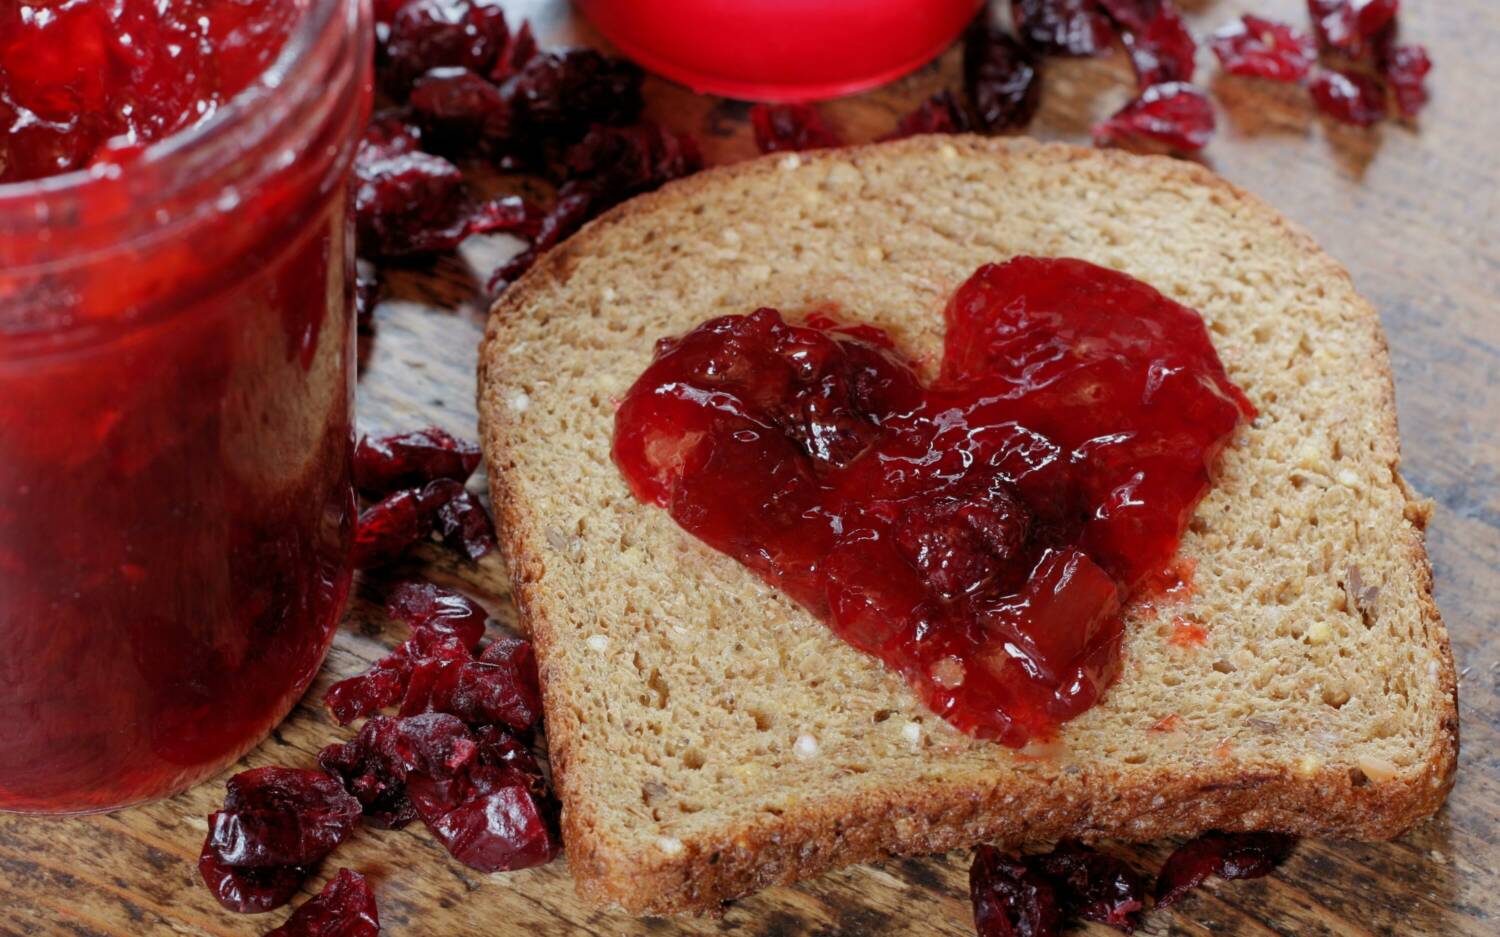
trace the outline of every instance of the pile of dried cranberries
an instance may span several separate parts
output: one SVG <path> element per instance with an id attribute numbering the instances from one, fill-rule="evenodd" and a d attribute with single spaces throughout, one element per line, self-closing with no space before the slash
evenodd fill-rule
<path id="1" fill-rule="evenodd" d="M 496 547 L 492 521 L 483 507 L 463 485 L 481 461 L 479 448 L 434 427 L 410 433 L 362 439 L 354 453 L 353 470 L 355 484 L 364 494 L 381 499 L 361 513 L 353 545 L 355 568 L 379 567 L 397 559 L 411 546 L 436 534 L 449 546 L 476 560 Z"/>
<path id="2" fill-rule="evenodd" d="M 491 273 L 489 287 L 499 293 L 546 251 L 614 204 L 703 168 L 695 140 L 640 119 L 642 72 L 630 62 L 587 49 L 542 51 L 526 23 L 512 30 L 496 0 L 386 0 L 377 4 L 377 63 L 381 89 L 395 105 L 375 115 L 360 149 L 355 167 L 359 255 L 369 261 L 398 264 L 453 249 L 472 233 L 509 233 L 528 242 L 525 249 Z M 1145 145 L 1180 152 L 1198 151 L 1210 140 L 1216 125 L 1213 105 L 1194 80 L 1198 44 L 1173 0 L 1009 0 L 1012 33 L 982 13 L 963 38 L 963 96 L 942 90 L 900 119 L 885 140 L 925 133 L 998 132 L 1028 126 L 1038 105 L 1046 56 L 1102 56 L 1120 42 L 1136 74 L 1137 95 L 1092 131 L 1098 145 Z M 1340 122 L 1370 126 L 1394 110 L 1411 119 L 1425 106 L 1431 61 L 1423 46 L 1399 42 L 1399 0 L 1308 0 L 1312 34 L 1251 14 L 1217 32 L 1208 43 L 1228 74 L 1303 84 L 1319 110 Z M 813 106 L 756 104 L 749 110 L 756 143 L 764 153 L 840 146 L 844 141 Z M 474 159 L 501 170 L 542 174 L 558 187 L 550 209 L 513 195 L 482 202 L 473 198 L 456 160 Z M 361 324 L 367 329 L 378 281 L 360 281 Z"/>
<path id="3" fill-rule="evenodd" d="M 428 583 L 404 582 L 391 591 L 386 610 L 412 626 L 412 637 L 365 674 L 335 685 L 325 700 L 341 723 L 399 701 L 398 716 L 372 715 L 351 740 L 326 746 L 317 759 L 322 770 L 263 767 L 232 776 L 223 808 L 211 815 L 199 865 L 203 880 L 223 907 L 242 913 L 265 912 L 287 903 L 323 860 L 364 820 L 379 828 L 398 829 L 418 818 L 454 858 L 483 873 L 510 871 L 548 863 L 560 852 L 557 805 L 528 741 L 540 719 L 541 703 L 535 661 L 529 641 L 509 637 L 495 640 L 476 655 L 486 621 L 482 610 L 462 596 Z M 372 894 L 361 876 L 343 869 L 319 897 L 302 906 L 276 934 L 287 936 L 329 934 L 327 921 L 339 921 L 341 934 L 374 935 L 379 925 Z"/>
<path id="4" fill-rule="evenodd" d="M 963 77 L 967 107 L 945 90 L 905 117 L 888 139 L 919 133 L 1010 130 L 1028 125 L 1036 110 L 1041 86 L 1042 60 L 1045 56 L 1094 57 L 1108 53 L 1117 37 L 1128 54 L 1137 78 L 1137 95 L 1118 112 L 1093 128 L 1093 138 L 1101 145 L 1147 142 L 1185 153 L 1202 149 L 1215 129 L 1214 109 L 1205 93 L 1193 83 L 1197 43 L 1172 0 L 1010 0 L 1014 36 L 982 14 L 967 32 L 963 49 Z M 1316 39 L 1285 24 L 1249 14 L 1213 35 L 1209 45 L 1228 74 L 1305 84 L 1318 110 L 1341 122 L 1367 126 L 1389 115 L 1388 91 L 1402 117 L 1415 117 L 1428 100 L 1424 81 L 1432 65 L 1423 46 L 1398 42 L 1398 0 L 1308 0 Z M 763 152 L 836 146 L 842 142 L 810 106 L 755 105 L 751 113 L 757 142 Z"/>
<path id="5" fill-rule="evenodd" d="M 355 209 L 358 255 L 371 262 L 404 262 L 451 250 L 473 233 L 509 233 L 529 242 L 526 250 L 494 272 L 490 285 L 497 291 L 521 273 L 540 254 L 616 203 L 701 168 L 703 162 L 694 140 L 638 119 L 642 106 L 640 69 L 630 62 L 587 49 L 542 51 L 527 24 L 512 31 L 497 0 L 400 0 L 376 4 L 377 68 L 381 90 L 396 104 L 373 117 L 356 157 Z M 455 159 L 479 159 L 501 170 L 545 173 L 559 186 L 553 207 L 545 211 L 515 195 L 481 202 L 473 198 Z M 367 326 L 375 283 L 362 283 L 362 325 Z"/>
<path id="6" fill-rule="evenodd" d="M 543 710 L 533 646 L 518 637 L 504 637 L 485 643 L 487 613 L 467 597 L 429 582 L 406 579 L 388 590 L 386 615 L 410 627 L 409 637 L 364 673 L 332 685 L 323 700 L 339 725 L 370 716 L 352 740 L 327 746 L 318 756 L 320 770 L 264 767 L 232 776 L 223 808 L 212 815 L 198 866 L 205 883 L 224 908 L 243 913 L 267 912 L 288 902 L 316 868 L 361 822 L 396 830 L 419 818 L 454 858 L 482 872 L 509 871 L 547 863 L 559 853 L 558 808 L 530 744 Z M 361 439 L 354 456 L 354 482 L 366 494 L 379 500 L 362 514 L 355 544 L 356 564 L 368 566 L 391 562 L 420 539 L 435 533 L 474 559 L 491 550 L 495 542 L 490 516 L 463 485 L 480 462 L 479 449 L 436 428 Z M 302 905 L 275 935 L 373 937 L 380 927 L 372 893 L 362 876 L 342 869 L 319 896 Z M 399 706 L 396 716 L 375 714 Z"/>
<path id="7" fill-rule="evenodd" d="M 1020 856 L 985 846 L 977 848 L 970 871 L 970 891 L 978 937 L 1052 937 L 1061 933 L 1065 924 L 1072 919 L 1094 920 L 1130 934 L 1139 925 L 1147 894 L 1145 880 L 1123 861 L 1073 841 L 1062 841 L 1049 853 Z M 1278 832 L 1226 833 L 1213 832 L 1188 842 L 1172 852 L 1158 874 L 1154 894 L 1156 907 L 1166 907 L 1209 878 L 1242 879 L 1266 876 L 1289 856 L 1297 840 Z"/>

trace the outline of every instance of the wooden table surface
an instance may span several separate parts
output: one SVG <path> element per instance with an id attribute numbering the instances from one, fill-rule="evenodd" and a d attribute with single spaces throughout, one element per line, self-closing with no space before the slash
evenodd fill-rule
<path id="1" fill-rule="evenodd" d="M 1407 0 L 1406 35 L 1429 44 L 1436 61 L 1434 102 L 1417 128 L 1394 123 L 1366 131 L 1333 126 L 1316 117 L 1296 90 L 1220 76 L 1205 49 L 1200 73 L 1220 102 L 1221 130 L 1203 159 L 1224 176 L 1264 197 L 1309 230 L 1345 265 L 1385 319 L 1396 373 L 1407 478 L 1437 504 L 1428 536 L 1438 589 L 1460 671 L 1463 750 L 1456 788 L 1442 813 L 1391 844 L 1305 843 L 1278 875 L 1253 882 L 1213 884 L 1170 911 L 1150 914 L 1147 934 L 1500 934 L 1500 655 L 1491 638 L 1500 622 L 1500 187 L 1500 5 L 1490 0 Z M 760 935 L 971 935 L 966 853 L 854 868 L 736 902 L 721 918 L 642 922 L 580 906 L 564 863 L 508 875 L 482 876 L 455 863 L 417 824 L 402 833 L 365 830 L 336 853 L 306 889 L 312 894 L 340 865 L 362 870 L 376 886 L 385 933 L 397 937 L 515 934 L 661 935 L 727 933 Z M 261 935 L 287 915 L 235 916 L 217 908 L 194 868 L 208 813 L 222 798 L 222 777 L 161 804 L 84 819 L 0 818 L 0 935 Z M 420 270 L 391 272 L 374 339 L 361 342 L 360 428 L 384 431 L 433 423 L 474 439 L 474 360 L 486 310 L 477 285 L 514 243 L 495 238 Z M 316 703 L 329 682 L 358 671 L 403 637 L 369 600 L 379 589 L 362 582 L 321 678 L 292 718 L 233 770 L 273 763 L 310 767 L 318 748 L 350 732 L 333 728 Z M 1127 63 L 1119 54 L 1102 60 L 1049 60 L 1042 110 L 1030 132 L 1042 138 L 1085 141 L 1088 125 L 1123 103 L 1131 85 Z M 698 136 L 711 163 L 753 156 L 743 104 L 713 100 L 652 78 L 647 87 L 649 117 Z M 880 90 L 824 105 L 825 114 L 851 140 L 872 139 L 933 90 L 957 86 L 958 57 L 952 49 L 931 66 Z M 401 573 L 419 572 L 473 592 L 504 623 L 514 622 L 502 562 L 492 557 L 474 566 L 427 547 Z M 1183 0 L 1199 35 L 1251 10 L 1305 24 L 1303 0 Z M 561 0 L 533 0 L 511 5 L 536 24 L 545 44 L 600 42 Z M 1169 846 L 1120 849 L 1154 865 Z"/>

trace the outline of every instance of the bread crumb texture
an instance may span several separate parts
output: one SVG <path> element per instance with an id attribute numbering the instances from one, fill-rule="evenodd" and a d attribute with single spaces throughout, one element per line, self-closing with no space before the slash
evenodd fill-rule
<path id="1" fill-rule="evenodd" d="M 1346 272 L 1274 211 L 1194 164 L 1013 140 L 948 137 L 765 159 L 695 176 L 611 211 L 550 255 L 496 304 L 481 357 L 480 409 L 493 492 L 517 597 L 537 641 L 569 861 L 584 898 L 641 912 L 695 911 L 757 888 L 853 862 L 988 842 L 1032 842 L 1064 837 L 1147 839 L 1214 828 L 1274 828 L 1314 835 L 1388 838 L 1437 808 L 1450 785 L 1457 746 L 1453 667 L 1420 530 L 1426 514 L 1400 480 L 1394 400 L 1383 333 Z M 1201 312 L 1230 374 L 1261 411 L 1224 454 L 1218 484 L 1196 511 L 1181 552 L 1197 562 L 1190 599 L 1129 612 L 1123 674 L 1101 704 L 1066 725 L 1056 741 L 1019 752 L 965 737 L 923 708 L 902 682 L 738 564 L 686 535 L 664 510 L 637 503 L 609 458 L 615 404 L 651 359 L 654 342 L 716 316 L 771 306 L 792 314 L 833 303 L 847 317 L 885 327 L 930 377 L 939 366 L 945 300 L 980 265 L 1022 254 L 1077 257 L 1130 273 Z M 1178 647 L 1169 641 L 1178 615 L 1204 627 L 1206 644 Z"/>

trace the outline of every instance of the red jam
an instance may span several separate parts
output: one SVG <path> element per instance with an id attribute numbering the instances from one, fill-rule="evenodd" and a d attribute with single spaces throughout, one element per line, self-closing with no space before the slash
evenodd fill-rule
<path id="1" fill-rule="evenodd" d="M 0 375 L 0 811 L 69 812 L 103 810 L 168 794 L 220 768 L 265 736 L 295 703 L 321 665 L 348 590 L 355 503 L 352 485 L 352 235 L 345 178 L 369 107 L 369 10 L 356 0 L 90 0 L 26 5 L 0 0 Z M 273 82 L 256 83 L 291 32 L 303 44 Z M 153 148 L 148 142 L 201 123 L 217 109 L 214 122 Z M 109 170 L 38 179 L 109 159 Z"/>
<path id="2" fill-rule="evenodd" d="M 946 307 L 946 349 L 938 378 L 924 385 L 913 362 L 879 328 L 838 324 L 821 314 L 791 326 L 774 309 L 716 319 L 658 346 L 655 360 L 627 393 L 617 413 L 613 456 L 637 498 L 667 509 L 685 530 L 738 560 L 829 624 L 842 638 L 899 671 L 930 708 L 966 732 L 1019 747 L 1093 705 L 1119 672 L 1123 602 L 1171 561 L 1194 508 L 1210 487 L 1215 459 L 1253 407 L 1227 376 L 1198 314 L 1126 275 L 1077 260 L 1022 257 L 978 269 Z"/>
<path id="3" fill-rule="evenodd" d="M 97 161 L 122 160 L 137 148 L 207 119 L 226 101 L 263 73 L 278 53 L 307 0 L 256 3 L 243 0 L 68 0 L 31 3 L 0 0 L 0 129 L 0 183 L 39 178 L 84 168 Z"/>

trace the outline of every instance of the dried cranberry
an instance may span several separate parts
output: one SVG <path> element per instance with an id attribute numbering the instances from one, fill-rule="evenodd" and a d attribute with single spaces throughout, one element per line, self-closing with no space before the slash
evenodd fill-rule
<path id="1" fill-rule="evenodd" d="M 569 181 L 599 191 L 599 203 L 613 205 L 633 195 L 656 188 L 667 182 L 693 173 L 702 168 L 702 157 L 694 140 L 686 135 L 678 134 L 651 122 L 642 122 L 628 127 L 595 126 L 582 140 L 567 150 L 565 161 Z"/>
<path id="2" fill-rule="evenodd" d="M 417 770 L 438 779 L 454 777 L 460 773 L 478 757 L 479 749 L 477 743 L 462 720 L 450 714 L 442 713 L 426 713 L 397 720 L 394 756 L 399 760 L 394 763 L 402 780 Z"/>
<path id="3" fill-rule="evenodd" d="M 495 85 L 467 68 L 443 67 L 429 70 L 412 86 L 409 102 L 413 115 L 421 127 L 426 144 L 439 152 L 462 154 L 476 149 L 488 142 L 504 140 L 512 135 L 512 122 L 509 104 Z"/>
<path id="4" fill-rule="evenodd" d="M 210 816 L 207 844 L 223 864 L 239 869 L 294 865 L 309 865 L 319 861 L 352 832 L 360 817 L 360 804 L 345 791 L 339 783 L 321 772 L 270 766 L 243 772 L 229 779 L 224 807 Z"/>
<path id="5" fill-rule="evenodd" d="M 501 726 L 480 726 L 473 731 L 479 748 L 479 762 L 483 764 L 502 768 L 510 772 L 512 779 L 526 786 L 535 799 L 543 815 L 554 828 L 560 813 L 560 806 L 553 794 L 532 751 L 518 736 Z"/>
<path id="6" fill-rule="evenodd" d="M 531 131 L 565 140 L 575 139 L 594 124 L 628 124 L 636 119 L 643 105 L 641 86 L 643 75 L 639 67 L 623 59 L 609 57 L 591 49 L 578 49 L 557 53 L 537 53 L 501 87 L 518 123 Z"/>
<path id="7" fill-rule="evenodd" d="M 1400 0 L 1350 0 L 1355 12 L 1356 27 L 1360 35 L 1367 39 L 1373 38 L 1389 26 L 1393 25 L 1399 12 Z"/>
<path id="8" fill-rule="evenodd" d="M 360 717 L 401 702 L 409 692 L 414 671 L 447 661 L 468 661 L 477 638 L 474 621 L 457 618 L 468 613 L 454 607 L 455 619 L 447 621 L 433 620 L 424 624 L 413 625 L 413 636 L 386 656 L 378 660 L 364 673 L 335 683 L 325 694 L 324 702 L 338 723 L 345 725 Z M 403 617 L 404 609 L 389 610 L 394 617 Z"/>
<path id="9" fill-rule="evenodd" d="M 1079 56 L 1094 56 L 1108 51 L 1115 33 L 1109 19 L 1099 8 L 1096 0 L 1012 0 L 1011 7 L 1018 34 L 1027 45 L 1043 53 Z"/>
<path id="10" fill-rule="evenodd" d="M 1315 37 L 1319 45 L 1324 48 L 1344 49 L 1357 44 L 1358 33 L 1356 28 L 1354 10 L 1349 0 L 1308 0 L 1308 7 Z"/>
<path id="11" fill-rule="evenodd" d="M 556 204 L 542 219 L 528 248 L 493 271 L 488 287 L 496 293 L 523 273 L 540 255 L 582 227 L 589 219 L 630 197 L 659 187 L 667 182 L 700 170 L 704 161 L 693 138 L 673 132 L 647 121 L 626 127 L 594 126 L 580 142 L 569 148 L 564 164 L 570 176 L 559 192 Z"/>
<path id="12" fill-rule="evenodd" d="M 405 773 L 394 770 L 397 721 L 387 716 L 374 716 L 366 721 L 356 736 L 348 742 L 332 744 L 324 748 L 318 756 L 319 765 L 330 775 L 339 778 L 348 792 L 361 802 L 364 818 L 382 828 L 400 829 L 417 817 L 414 809 L 405 795 Z"/>
<path id="13" fill-rule="evenodd" d="M 541 712 L 540 699 L 535 683 L 534 664 L 529 685 L 504 666 L 476 662 L 458 665 L 444 672 L 433 687 L 430 705 L 437 711 L 450 712 L 473 724 L 501 724 L 517 731 L 528 730 L 539 720 Z"/>
<path id="14" fill-rule="evenodd" d="M 1312 38 L 1286 24 L 1248 14 L 1238 22 L 1231 23 L 1216 33 L 1211 42 L 1211 48 L 1225 69 L 1231 74 L 1291 82 L 1298 81 L 1305 77 L 1316 60 L 1317 50 Z"/>
<path id="15" fill-rule="evenodd" d="M 420 127 L 413 123 L 412 116 L 408 108 L 389 108 L 374 114 L 365 128 L 360 145 L 360 152 L 363 157 L 390 156 L 421 149 L 422 137 Z"/>
<path id="16" fill-rule="evenodd" d="M 415 809 L 406 795 L 405 784 L 410 772 L 420 770 L 441 778 L 451 777 L 477 758 L 478 746 L 461 720 L 448 714 L 431 713 L 398 720 L 383 716 L 371 717 L 351 741 L 326 747 L 319 755 L 319 764 L 327 773 L 341 779 L 347 791 L 360 801 L 365 817 L 380 827 L 399 829 L 417 817 Z"/>
<path id="17" fill-rule="evenodd" d="M 377 24 L 389 25 L 399 10 L 411 0 L 374 0 L 373 7 L 373 17 Z"/>
<path id="18" fill-rule="evenodd" d="M 1203 148 L 1212 136 L 1216 123 L 1212 106 L 1206 95 L 1194 85 L 1178 82 L 1149 87 L 1109 119 L 1093 127 L 1094 142 L 1104 145 L 1137 139 L 1150 140 L 1181 151 L 1195 151 Z"/>
<path id="19" fill-rule="evenodd" d="M 360 441 L 354 453 L 353 474 L 356 486 L 367 493 L 381 495 L 424 484 L 439 478 L 447 478 L 462 482 L 470 477 L 480 462 L 481 454 L 477 445 L 457 439 L 438 427 L 429 427 L 409 432 L 376 436 L 365 435 Z"/>
<path id="20" fill-rule="evenodd" d="M 940 133 L 962 133 L 971 130 L 968 114 L 956 96 L 947 89 L 930 97 L 917 108 L 900 119 L 895 130 L 879 139 L 883 141 L 901 139 L 919 134 Z"/>
<path id="21" fill-rule="evenodd" d="M 546 788 L 541 769 L 530 749 L 513 733 L 499 726 L 481 726 L 474 731 L 478 746 L 479 760 L 485 764 L 509 768 L 535 779 L 534 792 L 540 793 Z"/>
<path id="22" fill-rule="evenodd" d="M 1110 18 L 1118 29 L 1140 32 L 1146 30 L 1152 20 L 1160 14 L 1164 6 L 1171 5 L 1172 0 L 1095 0 Z"/>
<path id="23" fill-rule="evenodd" d="M 430 515 L 424 514 L 418 493 L 411 490 L 398 491 L 363 511 L 360 515 L 352 549 L 352 560 L 355 568 L 364 569 L 385 565 L 395 560 L 430 531 Z"/>
<path id="24" fill-rule="evenodd" d="M 472 651 L 484 637 L 487 615 L 483 608 L 460 594 L 425 581 L 408 580 L 397 584 L 388 595 L 385 608 L 388 615 L 409 625 L 412 629 L 452 635 Z"/>
<path id="25" fill-rule="evenodd" d="M 531 643 L 518 638 L 505 638 L 491 644 L 477 662 L 454 661 L 450 666 L 430 668 L 431 680 L 415 677 L 402 708 L 403 714 L 421 711 L 449 713 L 475 725 L 500 724 L 516 731 L 527 731 L 540 720 L 542 709 L 537 669 Z"/>
<path id="26" fill-rule="evenodd" d="M 1040 73 L 1030 52 L 1007 33 L 981 18 L 970 27 L 965 36 L 963 51 L 963 70 L 965 90 L 975 110 L 978 125 L 983 129 L 995 131 L 1022 127 L 1029 124 L 1037 109 L 1040 93 Z"/>
<path id="27" fill-rule="evenodd" d="M 368 127 L 355 158 L 355 207 L 359 255 L 371 259 L 392 259 L 451 250 L 472 233 L 504 230 L 526 235 L 535 229 L 536 219 L 530 205 L 515 195 L 501 198 L 476 208 L 465 190 L 462 173 L 451 162 L 418 149 L 423 143 L 423 131 L 413 123 L 409 109 L 380 114 Z"/>
<path id="28" fill-rule="evenodd" d="M 375 711 L 401 702 L 408 692 L 413 673 L 422 666 L 456 660 L 463 661 L 472 659 L 469 647 L 457 636 L 419 628 L 414 631 L 412 638 L 400 645 L 391 654 L 379 659 L 367 672 L 332 685 L 323 700 L 341 726 Z"/>
<path id="29" fill-rule="evenodd" d="M 978 937 L 1052 937 L 1061 933 L 1062 918 L 1054 890 L 1047 880 L 1018 860 L 990 846 L 981 846 L 976 849 L 970 872 L 970 894 Z"/>
<path id="30" fill-rule="evenodd" d="M 595 215 L 595 196 L 590 191 L 576 191 L 560 197 L 543 219 L 537 234 L 530 245 L 501 264 L 492 272 L 487 282 L 487 290 L 497 295 L 529 269 L 543 253 L 576 231 Z"/>
<path id="31" fill-rule="evenodd" d="M 199 872 L 208 889 L 219 904 L 229 911 L 248 914 L 263 913 L 287 903 L 296 893 L 311 871 L 307 866 L 275 866 L 260 868 L 237 869 L 224 864 L 218 857 L 209 843 L 205 842 L 198 863 Z"/>
<path id="32" fill-rule="evenodd" d="M 414 630 L 412 638 L 404 645 L 416 665 L 428 660 L 449 661 L 466 661 L 472 659 L 472 651 L 462 638 L 428 629 L 419 628 Z"/>
<path id="33" fill-rule="evenodd" d="M 1137 75 L 1138 86 L 1144 89 L 1162 83 L 1191 81 L 1195 67 L 1196 42 L 1172 0 L 1099 0 L 1120 27 L 1121 38 L 1130 56 Z"/>
<path id="34" fill-rule="evenodd" d="M 1368 48 L 1367 43 L 1384 30 L 1392 26 L 1399 11 L 1399 0 L 1308 0 L 1309 13 L 1313 23 L 1315 35 L 1321 47 L 1337 50 L 1351 56 L 1360 57 Z"/>
<path id="35" fill-rule="evenodd" d="M 1307 88 L 1319 110 L 1338 121 L 1366 128 L 1378 122 L 1387 115 L 1386 91 L 1378 78 L 1357 72 L 1325 68 L 1318 70 Z"/>
<path id="36" fill-rule="evenodd" d="M 461 551 L 471 559 L 478 559 L 492 551 L 496 545 L 493 523 L 488 513 L 473 494 L 460 483 L 451 479 L 438 479 L 423 488 L 420 496 L 424 513 L 446 545 L 453 549 Z"/>
<path id="37" fill-rule="evenodd" d="M 1145 901 L 1146 887 L 1141 877 L 1122 861 L 1074 841 L 1062 841 L 1050 853 L 1028 857 L 1028 864 L 1039 871 L 1051 882 L 1068 914 L 1103 923 L 1131 933 L 1138 924 Z"/>
<path id="38" fill-rule="evenodd" d="M 757 103 L 750 108 L 750 118 L 757 146 L 761 153 L 807 150 L 842 146 L 842 140 L 834 133 L 814 107 L 804 104 L 775 104 Z"/>
<path id="39" fill-rule="evenodd" d="M 403 489 L 388 496 L 361 513 L 352 549 L 354 568 L 371 568 L 393 562 L 415 543 L 436 532 L 450 548 L 461 550 L 472 559 L 478 559 L 493 550 L 496 544 L 492 521 L 480 502 L 454 478 L 439 478 L 418 489 Z"/>
<path id="40" fill-rule="evenodd" d="M 363 876 L 347 869 L 341 869 L 323 889 L 319 895 L 298 907 L 283 925 L 269 932 L 265 937 L 377 937 L 380 929 L 378 912 L 373 892 Z"/>
<path id="41" fill-rule="evenodd" d="M 381 77 L 391 94 L 403 99 L 418 78 L 434 68 L 459 67 L 483 74 L 487 72 L 508 44 L 510 33 L 499 0 L 409 0 L 393 16 L 390 25 Z"/>
<path id="42" fill-rule="evenodd" d="M 538 799 L 532 794 L 530 780 L 514 768 L 488 765 L 472 766 L 451 780 L 440 780 L 423 773 L 413 773 L 408 779 L 408 792 L 421 818 L 440 843 L 460 862 L 481 872 L 509 871 L 541 865 L 553 860 L 559 851 L 558 839 Z"/>
<path id="43" fill-rule="evenodd" d="M 443 535 L 443 543 L 455 550 L 460 550 L 470 559 L 477 559 L 495 550 L 495 525 L 476 497 L 465 490 L 450 498 L 438 511 L 437 524 L 439 534 Z"/>
<path id="44" fill-rule="evenodd" d="M 539 709 L 540 703 L 538 671 L 533 646 L 529 640 L 508 635 L 490 643 L 478 657 L 481 662 L 501 667 L 512 673 L 520 686 L 517 691 L 535 703 L 530 704 L 532 709 Z"/>
<path id="45" fill-rule="evenodd" d="M 434 711 L 431 702 L 434 687 L 438 681 L 448 670 L 470 662 L 470 658 L 466 657 L 451 659 L 436 657 L 415 660 L 410 670 L 405 692 L 401 700 L 398 715 L 404 718 Z"/>
<path id="46" fill-rule="evenodd" d="M 365 673 L 334 683 L 325 694 L 324 703 L 339 724 L 346 725 L 358 718 L 398 703 L 406 691 L 413 663 L 410 657 L 402 649 L 379 660 Z"/>
<path id="47" fill-rule="evenodd" d="M 396 151 L 362 146 L 355 164 L 356 185 L 354 198 L 359 255 L 372 259 L 393 258 L 451 250 L 468 232 L 470 205 L 460 170 L 442 157 L 418 151 Z"/>
<path id="48" fill-rule="evenodd" d="M 501 83 L 518 73 L 530 60 L 538 54 L 538 46 L 532 31 L 530 21 L 522 22 L 521 27 L 509 35 L 506 42 L 496 56 L 488 75 L 491 81 Z"/>
<path id="49" fill-rule="evenodd" d="M 509 233 L 521 238 L 533 238 L 538 234 L 543 216 L 534 204 L 519 196 L 512 195 L 498 197 L 482 204 L 471 215 L 469 226 L 470 233 L 478 234 L 495 233 Z"/>
<path id="50" fill-rule="evenodd" d="M 1289 856 L 1297 841 L 1295 836 L 1270 832 L 1228 833 L 1209 832 L 1180 846 L 1169 856 L 1158 875 L 1155 892 L 1157 907 L 1168 906 L 1213 875 L 1228 879 L 1241 879 L 1261 877 L 1270 873 Z"/>
<path id="51" fill-rule="evenodd" d="M 1425 47 L 1417 44 L 1396 44 L 1395 39 L 1395 29 L 1389 28 L 1377 39 L 1376 52 L 1377 65 L 1381 75 L 1391 87 L 1402 115 L 1408 117 L 1415 117 L 1425 106 L 1429 99 L 1426 83 L 1426 77 L 1432 69 L 1432 62 Z"/>

